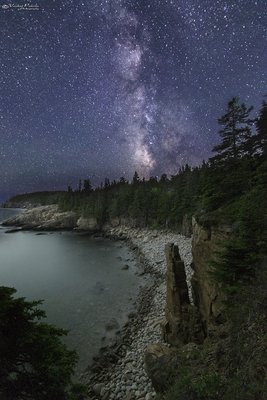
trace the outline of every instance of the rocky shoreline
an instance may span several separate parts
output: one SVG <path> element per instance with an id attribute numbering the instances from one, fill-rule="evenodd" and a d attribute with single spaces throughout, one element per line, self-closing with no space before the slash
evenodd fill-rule
<path id="1" fill-rule="evenodd" d="M 129 321 L 122 330 L 121 334 L 112 346 L 102 350 L 92 366 L 82 377 L 82 381 L 90 387 L 90 399 L 101 398 L 105 400 L 111 399 L 140 400 L 146 400 L 153 399 L 156 394 L 145 371 L 144 356 L 147 346 L 153 343 L 163 343 L 160 325 L 165 315 L 166 293 L 166 285 L 165 276 L 166 272 L 165 247 L 168 242 L 178 244 L 180 255 L 184 262 L 189 288 L 192 272 L 191 239 L 178 234 L 165 231 L 154 231 L 143 229 L 131 228 L 124 226 L 114 228 L 106 227 L 104 231 L 105 236 L 115 239 L 126 240 L 135 253 L 143 267 L 143 273 L 149 275 L 152 279 L 149 284 L 142 289 L 136 305 L 136 313 L 129 315 Z"/>
<path id="2" fill-rule="evenodd" d="M 26 209 L 21 213 L 14 216 L 8 219 L 1 224 L 4 226 L 11 227 L 15 227 L 20 228 L 16 230 L 35 230 L 39 231 L 60 230 L 71 230 L 77 227 L 77 214 L 71 211 L 69 212 L 61 212 L 57 205 L 50 205 L 46 206 L 42 206 Z M 13 229 L 14 233 L 16 231 Z"/>
<path id="3" fill-rule="evenodd" d="M 165 253 L 165 246 L 170 243 L 178 245 L 181 258 L 184 263 L 189 295 L 192 304 L 191 278 L 193 273 L 192 266 L 192 239 L 166 230 L 152 230 L 135 228 L 125 225 L 105 226 L 100 230 L 95 220 L 82 218 L 71 212 L 59 212 L 57 205 L 49 205 L 30 209 L 4 222 L 3 226 L 18 227 L 20 229 L 11 229 L 6 233 L 21 230 L 34 230 L 38 231 L 59 230 L 76 230 L 93 234 L 95 232 L 115 240 L 126 240 L 129 247 L 133 250 L 143 269 L 141 274 L 148 278 L 146 286 L 142 288 L 137 298 L 135 313 L 129 314 L 129 320 L 111 346 L 101 349 L 93 364 L 81 377 L 81 381 L 89 387 L 89 399 L 117 400 L 146 400 L 153 399 L 156 394 L 148 377 L 145 370 L 144 357 L 147 346 L 154 343 L 165 344 L 162 338 L 161 323 L 165 318 L 166 296 L 166 275 L 167 267 Z"/>

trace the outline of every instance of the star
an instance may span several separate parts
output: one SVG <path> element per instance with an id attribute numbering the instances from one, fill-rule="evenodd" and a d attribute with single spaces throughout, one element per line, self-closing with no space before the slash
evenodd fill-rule
<path id="1" fill-rule="evenodd" d="M 79 179 L 90 179 L 96 186 L 107 177 L 113 180 L 123 175 L 130 180 L 136 170 L 140 177 L 148 178 L 152 175 L 175 174 L 183 164 L 197 165 L 210 156 L 212 147 L 219 141 L 217 120 L 222 114 L 229 99 L 234 95 L 258 109 L 261 103 L 267 83 L 265 54 L 266 50 L 267 11 L 264 0 L 252 1 L 246 0 L 226 1 L 146 0 L 94 0 L 87 2 L 80 0 L 48 0 L 35 10 L 23 10 L 0 7 L 0 93 L 0 144 L 2 187 L 0 197 L 5 198 L 12 194 L 39 190 L 66 189 L 68 185 L 75 186 Z"/>

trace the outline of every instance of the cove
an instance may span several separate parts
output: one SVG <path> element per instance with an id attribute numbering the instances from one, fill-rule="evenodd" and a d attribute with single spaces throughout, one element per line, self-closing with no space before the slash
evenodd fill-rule
<path id="1" fill-rule="evenodd" d="M 138 271 L 138 266 L 130 249 L 122 242 L 117 242 L 102 238 L 96 238 L 71 232 L 51 232 L 43 233 L 22 231 L 10 234 L 5 233 L 7 229 L 0 226 L 0 285 L 16 287 L 19 296 L 23 296 L 30 300 L 35 299 L 40 299 L 44 300 L 43 306 L 47 314 L 47 321 L 70 331 L 65 340 L 69 347 L 77 350 L 79 357 L 77 372 L 80 372 L 88 366 L 101 347 L 108 345 L 116 333 L 127 320 L 127 316 L 133 309 L 139 287 L 142 283 L 137 275 Z M 2 220 L 12 215 L 5 216 L 12 210 L 1 210 L 0 216 Z M 124 270 L 126 264 L 130 267 Z"/>

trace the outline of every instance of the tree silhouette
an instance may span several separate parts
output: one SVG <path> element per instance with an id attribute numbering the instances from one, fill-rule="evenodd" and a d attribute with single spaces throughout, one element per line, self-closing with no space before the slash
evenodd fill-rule
<path id="1" fill-rule="evenodd" d="M 83 183 L 83 191 L 86 193 L 90 193 L 92 191 L 92 187 L 90 179 L 85 179 Z"/>
<path id="2" fill-rule="evenodd" d="M 267 154 L 267 102 L 263 100 L 262 106 L 259 117 L 256 123 L 257 130 L 257 134 L 255 137 L 255 145 L 256 149 L 262 156 L 266 158 Z"/>
<path id="3" fill-rule="evenodd" d="M 234 97 L 228 102 L 228 107 L 226 113 L 222 117 L 218 119 L 218 123 L 224 127 L 219 132 L 220 137 L 222 138 L 222 142 L 214 147 L 212 151 L 217 153 L 216 156 L 212 157 L 210 161 L 215 164 L 222 163 L 229 161 L 235 161 L 243 155 L 244 149 L 243 145 L 251 136 L 251 126 L 253 122 L 249 117 L 250 112 L 252 111 L 253 107 L 247 108 L 244 103 L 240 104 L 238 97 Z"/>
<path id="4" fill-rule="evenodd" d="M 139 175 L 138 175 L 137 171 L 135 171 L 132 182 L 134 186 L 135 185 L 138 184 L 140 181 Z"/>
<path id="5" fill-rule="evenodd" d="M 67 332 L 52 325 L 42 322 L 45 316 L 45 312 L 39 309 L 40 301 L 34 301 L 30 302 L 22 298 L 15 297 L 16 289 L 2 286 L 0 290 L 0 357 L 1 361 L 0 368 L 0 398 L 7 400 L 33 400 L 37 399 L 44 400 L 50 399 L 67 400 L 78 398 L 71 395 L 70 390 L 73 387 L 71 379 L 77 359 L 77 354 L 73 351 L 69 351 L 61 341 L 61 337 Z M 76 391 L 77 395 L 80 390 Z"/>

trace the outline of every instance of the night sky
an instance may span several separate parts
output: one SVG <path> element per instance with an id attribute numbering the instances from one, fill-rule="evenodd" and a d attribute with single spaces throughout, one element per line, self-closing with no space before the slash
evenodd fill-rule
<path id="1" fill-rule="evenodd" d="M 218 140 L 217 118 L 223 114 L 228 100 L 235 94 L 248 104 L 259 108 L 267 87 L 267 0 L 261 0 L 39 0 L 33 2 L 0 0 L 0 198 L 26 191 L 65 189 L 69 184 L 76 188 L 79 179 L 89 178 L 97 185 L 106 177 L 116 179 L 123 175 L 130 180 L 136 169 L 141 177 L 166 173 L 174 175 L 182 164 L 197 165 L 209 156 L 212 148 Z"/>

